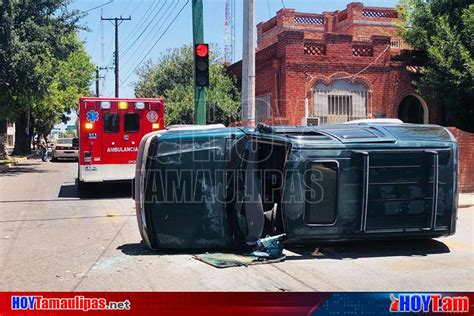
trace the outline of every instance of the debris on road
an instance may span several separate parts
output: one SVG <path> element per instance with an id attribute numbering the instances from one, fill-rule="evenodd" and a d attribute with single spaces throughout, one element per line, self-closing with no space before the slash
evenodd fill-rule
<path id="1" fill-rule="evenodd" d="M 218 253 L 211 254 L 207 253 L 193 256 L 198 260 L 218 268 L 222 268 L 253 265 L 256 264 L 275 263 L 283 261 L 286 257 L 283 254 L 283 247 L 282 240 L 286 235 L 284 234 L 274 236 L 268 236 L 257 241 L 256 246 L 253 252 L 249 254 Z"/>
<path id="2" fill-rule="evenodd" d="M 250 254 L 244 254 L 222 253 L 215 253 L 211 254 L 208 253 L 204 254 L 195 255 L 194 258 L 215 267 L 219 268 L 223 268 L 245 266 L 260 264 L 276 263 L 281 262 L 285 260 L 286 256 L 282 255 L 278 258 L 274 259 L 269 259 L 260 257 Z"/>

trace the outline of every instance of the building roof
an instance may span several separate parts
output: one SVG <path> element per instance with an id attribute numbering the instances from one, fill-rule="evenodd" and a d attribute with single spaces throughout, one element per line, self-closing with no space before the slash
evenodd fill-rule
<path id="1" fill-rule="evenodd" d="M 337 10 L 332 12 L 312 13 L 297 12 L 293 9 L 288 8 L 277 11 L 277 15 L 265 22 L 257 24 L 258 40 L 258 50 L 262 50 L 276 42 L 279 34 L 285 31 L 303 31 L 305 34 L 305 39 L 322 39 L 325 33 L 339 33 L 352 35 L 354 40 L 365 42 L 371 42 L 371 35 L 378 35 L 394 37 L 398 37 L 397 32 L 398 12 L 396 8 L 364 6 L 361 2 L 352 2 L 346 6 L 345 10 Z M 401 48 L 402 43 L 398 43 L 398 48 Z"/>

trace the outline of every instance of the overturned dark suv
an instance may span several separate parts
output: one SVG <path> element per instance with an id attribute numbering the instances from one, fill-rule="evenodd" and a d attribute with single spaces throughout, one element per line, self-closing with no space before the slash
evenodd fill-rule
<path id="1" fill-rule="evenodd" d="M 253 244 L 260 238 L 270 235 L 286 234 L 286 243 L 316 243 L 349 240 L 401 238 L 430 238 L 455 234 L 457 206 L 457 172 L 458 156 L 457 143 L 449 131 L 443 127 L 431 125 L 360 123 L 314 127 L 273 127 L 259 125 L 255 128 L 226 128 L 217 126 L 180 128 L 148 134 L 142 140 L 137 161 L 135 195 L 138 224 L 143 239 L 151 249 L 208 249 L 240 247 Z"/>

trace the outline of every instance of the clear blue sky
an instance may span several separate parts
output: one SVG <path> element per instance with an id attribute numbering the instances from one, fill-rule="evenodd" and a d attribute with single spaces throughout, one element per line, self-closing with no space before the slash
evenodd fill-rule
<path id="1" fill-rule="evenodd" d="M 121 84 L 121 97 L 134 97 L 133 85 L 136 80 L 133 70 L 138 66 L 140 61 L 150 59 L 154 60 L 167 49 L 179 47 L 192 42 L 191 0 L 189 2 L 166 33 L 162 33 L 186 2 L 186 0 L 115 0 L 103 8 L 103 16 L 108 17 L 122 16 L 126 17 L 131 16 L 132 20 L 123 22 L 120 28 L 120 43 L 121 81 L 128 77 L 127 81 Z M 89 12 L 81 23 L 90 30 L 79 33 L 91 55 L 95 64 L 101 66 L 112 66 L 112 56 L 114 49 L 114 28 L 111 22 L 100 20 L 101 8 Z M 267 20 L 283 7 L 296 9 L 296 11 L 317 13 L 344 9 L 351 0 L 256 0 L 256 23 Z M 215 43 L 223 47 L 224 39 L 224 0 L 204 0 L 204 16 L 205 42 Z M 242 0 L 236 0 L 236 60 L 241 59 L 242 33 Z M 107 77 L 101 84 L 101 94 L 108 96 L 114 96 L 114 77 L 113 70 L 101 73 Z M 71 4 L 71 8 L 83 11 L 93 8 L 110 1 L 76 0 Z M 385 6 L 392 7 L 397 4 L 399 0 L 366 0 L 362 3 L 371 6 Z M 151 48 L 162 35 L 155 48 Z M 143 31 L 142 37 L 136 40 Z M 104 39 L 102 44 L 102 33 Z"/>

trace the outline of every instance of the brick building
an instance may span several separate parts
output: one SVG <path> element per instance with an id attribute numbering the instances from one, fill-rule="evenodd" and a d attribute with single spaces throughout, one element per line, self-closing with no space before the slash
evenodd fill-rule
<path id="1" fill-rule="evenodd" d="M 279 125 L 323 124 L 338 123 L 354 119 L 384 117 L 401 119 L 405 122 L 424 124 L 428 123 L 443 124 L 442 113 L 437 106 L 416 93 L 411 83 L 417 70 L 416 54 L 402 42 L 398 34 L 398 14 L 396 8 L 368 7 L 354 1 L 341 11 L 317 13 L 301 13 L 291 9 L 281 9 L 273 18 L 257 25 L 258 43 L 256 58 L 256 120 Z M 474 135 L 457 129 L 451 128 L 460 145 L 460 191 L 474 192 L 474 168 L 471 162 L 474 157 Z M 241 78 L 241 61 L 229 66 L 228 73 Z"/>
<path id="2" fill-rule="evenodd" d="M 429 104 L 420 96 L 416 94 L 411 84 L 416 67 L 407 62 L 410 51 L 406 49 L 397 32 L 398 13 L 395 8 L 367 7 L 360 3 L 350 3 L 344 10 L 319 14 L 296 12 L 292 9 L 282 9 L 271 19 L 257 25 L 258 43 L 256 58 L 256 120 L 279 124 L 325 124 L 342 122 L 354 119 L 380 117 L 401 118 L 404 122 L 423 123 L 439 123 L 437 108 Z M 241 77 L 241 61 L 229 67 L 230 73 Z"/>

